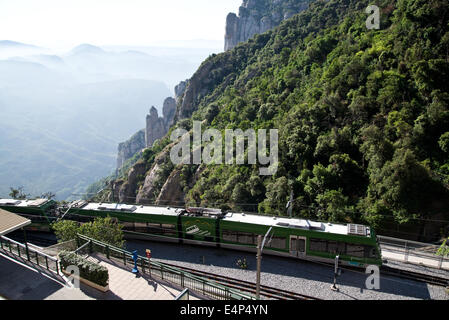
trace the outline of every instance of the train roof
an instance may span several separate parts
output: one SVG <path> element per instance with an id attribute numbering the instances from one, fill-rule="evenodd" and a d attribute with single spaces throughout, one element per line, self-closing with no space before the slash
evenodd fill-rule
<path id="1" fill-rule="evenodd" d="M 294 228 L 306 230 L 330 233 L 334 234 L 362 236 L 367 237 L 371 237 L 371 231 L 369 227 L 361 225 L 351 224 L 344 225 L 340 224 L 326 223 L 300 219 L 264 216 L 241 213 L 229 213 L 224 216 L 223 221 L 236 222 L 269 226 L 275 227 Z"/>
<path id="2" fill-rule="evenodd" d="M 177 208 L 165 207 L 148 206 L 138 205 L 114 204 L 107 203 L 88 203 L 84 206 L 82 206 L 82 210 L 105 211 L 109 211 L 124 212 L 140 214 L 156 215 L 177 216 L 186 210 Z"/>
<path id="3" fill-rule="evenodd" d="M 126 212 L 130 213 L 155 215 L 178 216 L 182 214 L 187 216 L 200 211 L 203 217 L 214 218 L 221 218 L 223 221 L 244 223 L 277 227 L 292 228 L 343 235 L 351 235 L 367 237 L 371 237 L 371 229 L 363 225 L 349 224 L 348 225 L 318 222 L 309 220 L 290 218 L 275 217 L 233 212 L 223 213 L 219 209 L 197 208 L 190 208 L 186 209 L 169 207 L 147 206 L 141 205 L 112 204 L 108 203 L 89 203 L 85 201 L 72 202 L 72 207 L 77 207 L 85 210 Z"/>
<path id="4" fill-rule="evenodd" d="M 45 199 L 23 200 L 9 199 L 8 199 L 0 199 L 0 206 L 7 206 L 26 207 L 39 207 L 47 203 L 51 200 Z"/>

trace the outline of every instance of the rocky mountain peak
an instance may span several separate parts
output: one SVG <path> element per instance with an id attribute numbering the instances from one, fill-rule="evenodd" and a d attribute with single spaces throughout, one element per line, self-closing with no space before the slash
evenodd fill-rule
<path id="1" fill-rule="evenodd" d="M 245 42 L 257 34 L 263 33 L 279 25 L 284 20 L 288 19 L 294 15 L 308 8 L 308 5 L 311 0 L 298 0 L 294 1 L 288 0 L 244 0 L 239 9 L 238 17 L 235 13 L 229 13 L 226 20 L 225 51 L 232 49 L 240 42 Z"/>

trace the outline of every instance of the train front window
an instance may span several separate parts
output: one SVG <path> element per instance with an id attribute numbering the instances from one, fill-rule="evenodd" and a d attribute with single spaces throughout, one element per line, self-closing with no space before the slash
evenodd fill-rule
<path id="1" fill-rule="evenodd" d="M 376 258 L 377 256 L 376 248 L 372 246 L 365 246 L 365 258 Z"/>

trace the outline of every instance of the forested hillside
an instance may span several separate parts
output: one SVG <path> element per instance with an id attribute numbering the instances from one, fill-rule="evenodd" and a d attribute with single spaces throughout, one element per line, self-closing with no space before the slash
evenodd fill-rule
<path id="1" fill-rule="evenodd" d="M 183 101 L 178 106 L 178 127 L 191 129 L 193 120 L 205 120 L 204 128 L 229 129 L 279 129 L 279 168 L 275 176 L 261 177 L 257 165 L 212 165 L 175 167 L 167 158 L 168 136 L 143 154 L 146 173 L 133 180 L 135 196 L 140 192 L 140 202 L 161 200 L 161 190 L 176 182 L 181 188 L 183 200 L 189 205 L 225 207 L 235 210 L 257 211 L 264 214 L 285 215 L 291 191 L 294 195 L 293 212 L 294 216 L 334 222 L 354 222 L 370 224 L 380 232 L 411 238 L 436 239 L 444 235 L 444 220 L 449 220 L 449 10 L 448 0 L 441 0 L 332 0 L 312 2 L 309 9 L 284 22 L 277 28 L 254 38 L 222 54 L 209 57 L 191 79 Z M 364 10 L 373 3 L 381 7 L 381 30 L 367 30 L 365 23 L 368 16 Z M 157 171 L 156 179 L 149 181 L 148 175 Z M 153 188 L 144 189 L 151 181 Z"/>

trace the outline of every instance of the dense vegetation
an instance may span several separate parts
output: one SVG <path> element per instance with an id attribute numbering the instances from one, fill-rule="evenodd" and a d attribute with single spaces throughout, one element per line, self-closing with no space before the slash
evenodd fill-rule
<path id="1" fill-rule="evenodd" d="M 447 0 L 384 0 L 374 1 L 381 9 L 381 30 L 368 30 L 365 25 L 367 6 L 374 3 L 365 0 L 314 1 L 308 10 L 288 20 L 274 30 L 258 36 L 226 53 L 212 56 L 202 64 L 214 66 L 204 81 L 204 89 L 195 99 L 196 109 L 191 118 L 178 122 L 178 126 L 191 128 L 192 120 L 206 120 L 204 127 L 212 127 L 223 131 L 227 129 L 279 129 L 279 149 L 280 165 L 275 177 L 260 177 L 257 165 L 232 166 L 209 165 L 193 187 L 186 188 L 186 203 L 204 206 L 223 206 L 274 215 L 286 215 L 286 205 L 293 190 L 295 215 L 323 221 L 368 223 L 380 229 L 388 223 L 405 223 L 413 221 L 415 225 L 427 218 L 448 220 L 449 194 L 449 91 L 449 4 Z M 197 166 L 184 166 L 185 186 Z M 150 150 L 144 156 L 150 167 L 156 153 Z"/>

